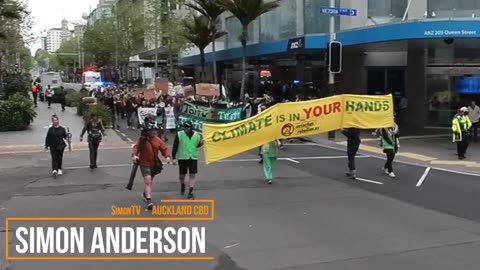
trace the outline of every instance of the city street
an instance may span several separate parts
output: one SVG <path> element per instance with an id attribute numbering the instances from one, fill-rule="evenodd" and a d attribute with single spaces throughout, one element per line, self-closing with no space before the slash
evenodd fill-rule
<path id="1" fill-rule="evenodd" d="M 135 221 L 134 226 L 154 224 L 161 226 L 206 226 L 207 255 L 216 257 L 214 261 L 21 261 L 0 262 L 12 269 L 142 269 L 226 269 L 230 270 L 305 269 L 478 269 L 480 244 L 480 206 L 478 198 L 480 191 L 480 175 L 455 173 L 434 169 L 426 171 L 426 167 L 395 163 L 394 168 L 397 178 L 389 178 L 380 169 L 385 161 L 367 153 L 360 153 L 357 160 L 359 180 L 350 180 L 345 175 L 347 159 L 343 150 L 311 143 L 286 143 L 274 170 L 274 183 L 270 186 L 263 180 L 262 169 L 255 150 L 209 165 L 201 163 L 196 199 L 215 199 L 215 221 Z M 125 187 L 130 173 L 130 141 L 120 138 L 110 129 L 108 141 L 102 145 L 99 154 L 99 167 L 95 172 L 88 169 L 88 150 L 78 142 L 72 152 L 65 152 L 64 175 L 54 180 L 50 175 L 50 155 L 40 147 L 46 130 L 20 132 L 25 137 L 31 136 L 30 144 L 17 148 L 13 142 L 13 133 L 2 135 L 0 157 L 2 172 L 0 179 L 0 213 L 2 217 L 43 217 L 56 216 L 109 217 L 111 205 L 128 205 L 141 203 L 142 180 L 138 174 L 133 191 L 127 191 Z M 178 168 L 171 165 L 165 165 L 165 170 L 154 181 L 152 198 L 157 202 L 161 199 L 179 199 Z M 77 141 L 80 123 L 70 108 L 63 117 L 72 128 Z M 41 113 L 35 125 L 47 125 L 49 112 L 41 105 L 38 109 Z M 126 131 L 132 136 L 139 131 Z M 11 242 L 10 248 L 18 243 Z M 3 254 L 5 246 L 0 245 Z M 171 150 L 172 139 L 168 144 Z"/>

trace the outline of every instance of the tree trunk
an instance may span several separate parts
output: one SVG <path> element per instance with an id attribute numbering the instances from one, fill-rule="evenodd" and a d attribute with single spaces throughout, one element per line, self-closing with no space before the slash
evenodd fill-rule
<path id="1" fill-rule="evenodd" d="M 201 82 L 204 83 L 205 81 L 205 56 L 204 49 L 201 49 L 200 52 L 200 57 L 201 71 L 202 75 L 201 76 Z"/>
<path id="2" fill-rule="evenodd" d="M 217 84 L 218 82 L 217 73 L 216 56 L 216 50 L 215 41 L 216 41 L 215 37 L 213 37 L 212 42 L 212 56 L 213 70 L 214 80 L 214 84 Z"/>
<path id="3" fill-rule="evenodd" d="M 242 64 L 242 76 L 241 87 L 240 96 L 240 100 L 244 100 L 245 89 L 246 73 L 246 45 L 242 45 L 243 49 Z"/>

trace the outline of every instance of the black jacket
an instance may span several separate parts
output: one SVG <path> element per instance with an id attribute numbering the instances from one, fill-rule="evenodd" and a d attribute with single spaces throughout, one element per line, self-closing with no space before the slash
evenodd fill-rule
<path id="1" fill-rule="evenodd" d="M 67 139 L 67 133 L 65 128 L 61 126 L 56 127 L 58 128 L 52 127 L 50 127 L 47 133 L 46 139 L 45 142 L 45 148 L 53 148 L 65 143 L 63 139 Z"/>
<path id="2" fill-rule="evenodd" d="M 342 133 L 347 137 L 347 141 L 351 143 L 359 143 L 361 142 L 360 135 L 360 129 L 356 128 L 345 128 Z"/>
<path id="3" fill-rule="evenodd" d="M 91 138 L 90 133 L 91 135 L 91 131 L 95 128 L 100 132 L 102 136 L 105 136 L 105 131 L 102 123 L 100 122 L 102 121 L 98 121 L 95 123 L 92 121 L 88 121 L 82 130 L 80 136 L 82 138 L 84 136 L 85 132 L 88 132 L 88 140 L 92 139 Z"/>

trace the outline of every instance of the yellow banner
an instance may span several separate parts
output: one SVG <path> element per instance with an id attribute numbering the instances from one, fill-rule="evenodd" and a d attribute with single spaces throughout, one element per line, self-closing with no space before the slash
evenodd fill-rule
<path id="1" fill-rule="evenodd" d="M 368 129 L 390 127 L 394 125 L 392 95 L 377 96 L 361 95 L 338 95 L 331 97 L 308 101 L 300 102 L 283 103 L 275 105 L 255 116 L 241 121 L 225 124 L 203 124 L 204 151 L 207 164 L 241 153 L 277 139 L 303 137 L 335 130 L 342 128 L 354 127 Z"/>

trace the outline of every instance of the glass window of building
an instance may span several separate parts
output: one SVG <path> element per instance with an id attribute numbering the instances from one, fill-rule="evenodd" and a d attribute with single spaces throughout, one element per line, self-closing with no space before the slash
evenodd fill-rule
<path id="1" fill-rule="evenodd" d="M 428 0 L 428 17 L 433 18 L 448 18 L 461 17 L 465 18 L 474 17 L 480 17 L 480 1 L 476 0 Z"/>
<path id="2" fill-rule="evenodd" d="M 265 14 L 260 17 L 260 42 L 269 42 L 277 40 L 288 39 L 296 36 L 296 7 L 297 9 L 296 1 L 282 1 L 279 7 Z"/>
<path id="3" fill-rule="evenodd" d="M 386 23 L 391 22 L 403 17 L 408 4 L 408 0 L 368 0 L 368 16 L 372 19 L 376 19 L 381 20 L 375 23 Z"/>
<path id="4" fill-rule="evenodd" d="M 233 16 L 226 19 L 227 42 L 226 46 L 228 47 L 226 48 L 232 48 L 241 47 L 240 36 L 242 32 L 242 26 L 240 22 L 236 17 Z M 248 43 L 252 43 L 253 41 L 253 30 L 254 30 L 253 26 L 255 22 L 253 22 L 249 25 L 248 30 Z"/>
<path id="5" fill-rule="evenodd" d="M 329 16 L 320 14 L 320 8 L 329 6 L 329 0 L 304 0 L 304 20 L 305 34 L 325 33 L 329 33 Z M 337 17 L 335 28 L 337 32 L 340 28 L 340 21 Z M 339 7 L 340 5 L 340 0 L 336 0 L 336 6 Z M 294 0 L 287 0 L 292 1 Z"/>

